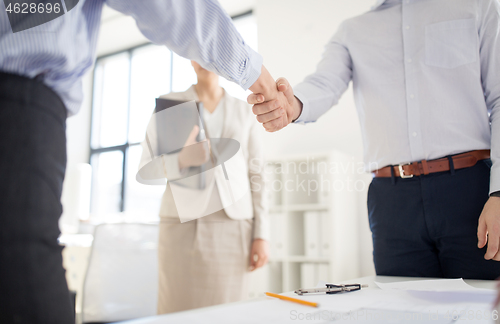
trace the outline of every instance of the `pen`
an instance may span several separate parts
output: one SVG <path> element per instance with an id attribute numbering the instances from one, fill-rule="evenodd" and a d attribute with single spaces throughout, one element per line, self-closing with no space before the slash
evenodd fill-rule
<path id="1" fill-rule="evenodd" d="M 360 288 L 365 288 L 369 286 L 367 285 L 356 284 L 338 285 L 330 284 L 326 284 L 326 287 L 322 288 L 309 288 L 296 290 L 295 293 L 299 295 L 318 293 L 334 294 L 336 293 L 356 291 L 362 289 Z"/>
<path id="2" fill-rule="evenodd" d="M 266 292 L 266 295 L 272 297 L 278 298 L 282 300 L 293 302 L 304 305 L 312 307 L 319 307 L 319 305 L 318 303 L 310 302 L 294 298 L 281 295 L 268 292 Z"/>

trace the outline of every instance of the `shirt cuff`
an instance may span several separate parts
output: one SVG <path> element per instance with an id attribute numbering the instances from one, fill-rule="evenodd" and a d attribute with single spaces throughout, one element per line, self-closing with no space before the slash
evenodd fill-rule
<path id="1" fill-rule="evenodd" d="M 245 64 L 245 71 L 243 74 L 242 79 L 240 84 L 245 91 L 254 84 L 260 76 L 263 63 L 263 59 L 261 55 L 256 52 L 246 45 L 248 49 L 249 57 L 242 63 Z"/>
<path id="2" fill-rule="evenodd" d="M 491 170 L 490 179 L 490 195 L 493 193 L 500 191 L 500 163 L 493 163 Z"/>
<path id="3" fill-rule="evenodd" d="M 300 115 L 294 122 L 294 123 L 299 124 L 305 124 L 311 122 L 310 117 L 310 106 L 307 97 L 302 93 L 300 91 L 294 90 L 294 94 L 297 99 L 302 102 L 302 110 Z"/>

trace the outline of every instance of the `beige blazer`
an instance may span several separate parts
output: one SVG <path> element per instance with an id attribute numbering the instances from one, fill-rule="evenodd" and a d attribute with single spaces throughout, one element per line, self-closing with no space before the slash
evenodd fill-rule
<path id="1" fill-rule="evenodd" d="M 230 96 L 225 91 L 223 104 L 225 105 L 224 124 L 221 137 L 235 139 L 240 143 L 240 147 L 243 159 L 235 159 L 226 167 L 231 174 L 231 181 L 232 191 L 247 192 L 239 196 L 235 203 L 224 203 L 231 200 L 230 193 L 227 189 L 226 181 L 221 167 L 216 167 L 213 172 L 213 181 L 208 181 L 206 190 L 210 190 L 217 186 L 220 198 L 223 203 L 224 210 L 228 217 L 235 220 L 254 219 L 253 237 L 269 240 L 269 222 L 265 191 L 263 154 L 261 136 L 262 128 L 256 120 L 251 110 L 251 106 L 240 100 Z M 171 184 L 167 183 L 166 189 L 162 198 L 160 212 L 160 217 L 179 217 L 172 192 Z M 184 92 L 171 93 L 162 96 L 160 98 L 187 101 L 199 101 L 194 85 Z M 143 141 L 143 151 L 141 161 L 141 166 L 148 159 L 146 145 Z M 179 191 L 175 188 L 177 195 Z"/>

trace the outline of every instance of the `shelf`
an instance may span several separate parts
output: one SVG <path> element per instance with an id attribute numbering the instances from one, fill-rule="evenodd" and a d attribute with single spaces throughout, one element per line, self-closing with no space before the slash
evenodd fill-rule
<path id="1" fill-rule="evenodd" d="M 304 204 L 296 205 L 298 204 L 294 205 L 279 206 L 281 205 L 274 206 L 271 206 L 270 209 L 271 212 L 277 212 L 296 211 L 303 211 L 324 210 L 328 210 L 329 208 L 330 207 L 326 204 Z"/>
<path id="2" fill-rule="evenodd" d="M 328 263 L 331 261 L 329 256 L 308 256 L 296 255 L 292 255 L 290 256 L 277 257 L 273 257 L 268 261 L 271 262 L 296 262 L 321 263 Z"/>
<path id="3" fill-rule="evenodd" d="M 320 185 L 314 189 L 314 182 L 308 187 L 309 181 L 313 180 L 320 184 L 326 181 L 330 185 L 335 179 L 334 171 L 329 171 L 335 161 L 335 152 L 322 153 L 282 157 L 270 160 L 266 165 L 266 171 L 270 179 L 268 196 L 271 203 L 269 210 L 271 214 L 270 220 L 271 238 L 270 246 L 271 254 L 268 269 L 268 284 L 273 283 L 272 291 L 289 291 L 305 285 L 306 279 L 311 281 L 324 280 L 332 280 L 334 247 L 328 231 L 326 237 L 324 229 L 328 230 L 333 223 L 334 211 L 333 205 L 335 193 L 329 190 L 318 190 Z M 279 187 L 274 182 L 280 182 Z"/>

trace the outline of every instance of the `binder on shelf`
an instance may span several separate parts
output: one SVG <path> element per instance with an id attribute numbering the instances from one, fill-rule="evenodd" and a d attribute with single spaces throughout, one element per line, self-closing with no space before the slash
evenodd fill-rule
<path id="1" fill-rule="evenodd" d="M 299 161 L 294 163 L 300 166 L 294 167 L 289 167 L 287 170 L 288 173 L 284 174 L 284 179 L 283 184 L 287 186 L 288 189 L 285 188 L 285 193 L 287 197 L 286 201 L 290 202 L 290 204 L 298 205 L 303 204 L 308 204 L 312 203 L 311 198 L 308 192 L 308 186 L 309 174 L 305 172 L 307 171 L 307 167 L 302 167 L 302 172 L 301 170 Z"/>
<path id="2" fill-rule="evenodd" d="M 318 281 L 316 267 L 316 265 L 312 263 L 302 263 L 300 266 L 300 273 L 301 279 L 300 281 L 301 287 L 314 287 L 317 285 Z"/>
<path id="3" fill-rule="evenodd" d="M 318 204 L 325 204 L 329 203 L 330 196 L 330 192 L 332 189 L 331 175 L 329 170 L 329 166 L 327 160 L 321 159 L 315 162 L 314 169 L 319 186 L 318 190 L 317 201 Z"/>
<path id="4" fill-rule="evenodd" d="M 331 255 L 331 249 L 332 251 L 331 243 L 331 239 L 332 227 L 330 214 L 327 212 L 320 212 L 319 214 L 320 222 L 319 226 L 320 230 L 320 246 L 319 248 L 321 256 L 327 256 Z"/>
<path id="5" fill-rule="evenodd" d="M 325 204 L 329 203 L 330 195 L 330 189 L 325 185 L 323 189 L 321 186 L 321 177 L 324 177 L 324 175 L 319 175 L 320 179 L 319 180 L 320 185 L 319 186 L 318 199 L 318 203 L 321 204 Z"/>
<path id="6" fill-rule="evenodd" d="M 327 282 L 331 281 L 329 279 L 328 271 L 329 273 L 329 268 L 328 264 L 323 264 L 321 263 L 316 265 L 317 275 L 317 280 L 320 281 L 320 280 L 323 281 Z M 310 286 L 313 287 L 315 286 Z"/>
<path id="7" fill-rule="evenodd" d="M 268 181 L 266 190 L 268 199 L 270 206 L 279 206 L 282 204 L 281 199 L 281 191 L 274 189 L 279 187 L 280 189 L 281 183 L 277 184 L 276 182 L 280 182 L 280 175 L 276 173 L 276 165 L 272 163 L 269 163 L 266 165 L 268 177 Z"/>
<path id="8" fill-rule="evenodd" d="M 304 213 L 304 250 L 306 256 L 319 256 L 320 244 L 320 227 L 319 216 L 318 212 L 314 212 L 310 211 Z"/>
<path id="9" fill-rule="evenodd" d="M 309 161 L 308 165 L 307 184 L 307 191 L 308 199 L 307 203 L 311 204 L 315 204 L 319 203 L 320 199 L 321 189 L 321 180 L 317 170 L 317 163 L 314 161 Z"/>
<path id="10" fill-rule="evenodd" d="M 270 250 L 271 258 L 282 257 L 286 255 L 286 246 L 285 241 L 286 235 L 285 230 L 286 232 L 285 214 L 281 213 L 271 213 L 270 216 L 270 228 L 271 232 L 270 245 Z"/>

